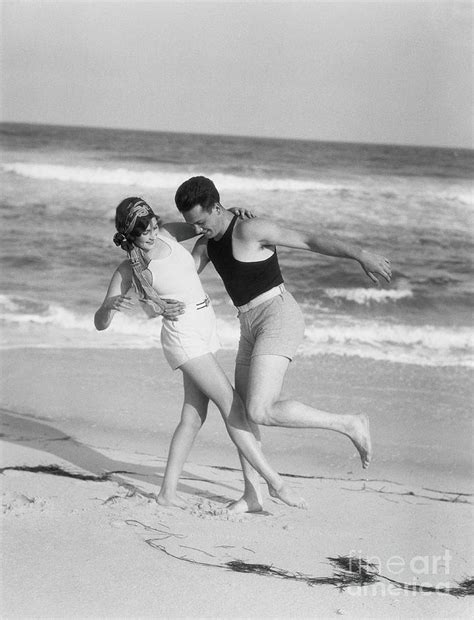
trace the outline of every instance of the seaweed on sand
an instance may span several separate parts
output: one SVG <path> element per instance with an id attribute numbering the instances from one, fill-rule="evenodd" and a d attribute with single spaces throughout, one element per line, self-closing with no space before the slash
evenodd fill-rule
<path id="1" fill-rule="evenodd" d="M 351 556 L 327 557 L 333 566 L 333 576 L 315 577 L 265 564 L 251 563 L 239 560 L 234 560 L 223 563 L 215 563 L 203 562 L 183 556 L 177 556 L 170 552 L 163 546 L 157 543 L 157 539 L 149 539 L 144 542 L 152 547 L 161 551 L 173 558 L 193 564 L 204 566 L 224 569 L 242 573 L 248 573 L 288 580 L 303 582 L 309 586 L 324 585 L 332 585 L 342 590 L 348 587 L 362 587 L 377 583 L 382 580 L 388 581 L 398 588 L 415 591 L 447 594 L 457 597 L 474 595 L 474 578 L 466 578 L 455 586 L 431 586 L 405 583 L 393 580 L 379 573 L 375 564 L 370 563 L 364 559 Z"/>

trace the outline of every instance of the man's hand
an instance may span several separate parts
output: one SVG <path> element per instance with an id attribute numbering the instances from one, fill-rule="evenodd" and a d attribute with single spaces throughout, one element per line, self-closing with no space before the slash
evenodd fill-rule
<path id="1" fill-rule="evenodd" d="M 367 275 L 374 283 L 379 284 L 379 281 L 375 274 L 382 276 L 387 282 L 391 282 L 392 273 L 390 261 L 384 257 L 379 255 L 370 253 L 364 250 L 361 254 L 359 261 L 360 265 Z"/>
<path id="2" fill-rule="evenodd" d="M 256 217 L 252 212 L 244 208 L 234 207 L 233 208 L 229 208 L 228 211 L 233 213 L 233 214 L 238 216 L 242 219 L 251 219 Z"/>
<path id="3" fill-rule="evenodd" d="M 163 318 L 173 321 L 178 320 L 178 316 L 184 313 L 185 309 L 185 305 L 183 302 L 171 299 L 164 299 L 160 300 L 165 304 L 162 314 Z"/>

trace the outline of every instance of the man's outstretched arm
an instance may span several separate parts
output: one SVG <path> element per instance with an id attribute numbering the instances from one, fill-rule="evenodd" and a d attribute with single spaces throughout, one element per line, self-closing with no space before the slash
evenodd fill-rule
<path id="1" fill-rule="evenodd" d="M 263 246 L 281 246 L 309 251 L 329 256 L 356 260 L 368 276 L 373 282 L 378 283 L 377 274 L 383 277 L 386 281 L 390 282 L 392 274 L 389 260 L 382 256 L 357 247 L 347 242 L 343 241 L 324 231 L 313 231 L 307 232 L 292 230 L 265 219 L 256 218 L 245 222 L 244 226 L 239 227 L 242 238 L 257 241 Z"/>

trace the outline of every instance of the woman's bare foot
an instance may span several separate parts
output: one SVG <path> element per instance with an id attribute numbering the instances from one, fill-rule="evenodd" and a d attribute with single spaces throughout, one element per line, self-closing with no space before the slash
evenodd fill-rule
<path id="1" fill-rule="evenodd" d="M 354 419 L 352 428 L 346 433 L 353 443 L 358 451 L 361 459 L 363 469 L 368 467 L 370 463 L 372 455 L 371 441 L 369 424 L 369 420 L 367 416 L 363 414 L 353 416 Z"/>
<path id="2" fill-rule="evenodd" d="M 283 483 L 281 487 L 277 490 L 275 487 L 268 485 L 269 492 L 272 497 L 279 499 L 289 506 L 298 508 L 303 509 L 307 509 L 307 504 L 304 498 L 300 497 L 294 492 L 292 488 Z"/>
<path id="3" fill-rule="evenodd" d="M 186 502 L 176 494 L 170 495 L 160 494 L 156 498 L 157 503 L 162 506 L 171 507 L 176 507 L 184 509 L 188 506 Z"/>

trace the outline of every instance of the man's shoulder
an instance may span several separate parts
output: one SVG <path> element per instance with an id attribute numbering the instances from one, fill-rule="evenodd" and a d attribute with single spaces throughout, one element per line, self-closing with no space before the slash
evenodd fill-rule
<path id="1" fill-rule="evenodd" d="M 261 240 L 267 230 L 275 224 L 272 221 L 264 218 L 256 217 L 251 219 L 239 220 L 236 224 L 235 231 L 235 235 L 239 240 L 251 242 Z"/>

